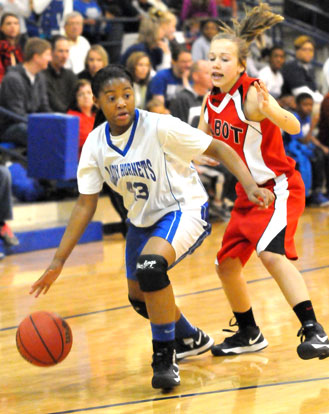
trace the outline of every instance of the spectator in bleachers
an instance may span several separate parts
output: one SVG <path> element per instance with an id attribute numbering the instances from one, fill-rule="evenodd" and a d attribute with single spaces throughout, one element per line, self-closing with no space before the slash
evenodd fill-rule
<path id="1" fill-rule="evenodd" d="M 96 73 L 101 69 L 109 64 L 108 55 L 106 51 L 101 45 L 96 44 L 91 46 L 87 54 L 85 62 L 85 69 L 77 75 L 79 79 L 86 79 L 91 82 Z"/>
<path id="2" fill-rule="evenodd" d="M 0 16 L 1 18 L 4 13 L 11 13 L 17 16 L 19 20 L 20 28 L 20 33 L 22 34 L 26 34 L 26 29 L 25 18 L 29 17 L 31 13 L 31 6 L 30 1 L 26 0 L 21 1 L 5 0 L 1 0 L 0 5 Z"/>
<path id="3" fill-rule="evenodd" d="M 326 171 L 326 197 L 329 198 L 329 92 L 324 98 L 321 104 L 320 111 L 320 117 L 318 127 L 318 138 L 322 146 L 323 151 L 325 155 Z"/>
<path id="4" fill-rule="evenodd" d="M 216 0 L 216 3 L 218 11 L 218 15 L 220 19 L 225 21 L 229 20 L 233 17 L 234 18 L 238 17 L 237 16 L 238 9 L 237 0 Z"/>
<path id="5" fill-rule="evenodd" d="M 200 27 L 201 32 L 199 37 L 193 42 L 191 52 L 193 61 L 203 60 L 207 60 L 210 47 L 210 43 L 212 39 L 218 32 L 218 26 L 215 20 L 211 19 L 206 19 L 201 22 Z"/>
<path id="6" fill-rule="evenodd" d="M 144 17 L 140 22 L 138 39 L 136 44 L 131 45 L 124 53 L 121 58 L 121 63 L 125 65 L 128 58 L 131 54 L 137 51 L 141 51 L 145 52 L 149 56 L 153 69 L 157 70 L 158 66 L 162 64 L 164 56 L 163 45 L 160 43 L 164 36 L 164 31 L 160 26 L 159 22 L 156 18 L 148 17 Z"/>
<path id="7" fill-rule="evenodd" d="M 147 92 L 147 101 L 155 97 L 160 99 L 164 103 L 166 107 L 169 107 L 170 102 L 175 96 L 180 91 L 189 84 L 190 69 L 193 63 L 191 53 L 181 47 L 172 52 L 172 68 L 160 70 L 150 81 Z"/>
<path id="8" fill-rule="evenodd" d="M 13 66 L 23 61 L 23 52 L 22 48 L 24 43 L 25 43 L 20 34 L 20 25 L 19 21 L 18 16 L 12 13 L 7 12 L 1 16 L 0 25 L 0 84 L 8 67 Z"/>
<path id="9" fill-rule="evenodd" d="M 313 99 L 311 95 L 307 93 L 300 93 L 296 98 L 297 109 L 294 114 L 299 121 L 301 126 L 300 132 L 294 135 L 286 134 L 285 141 L 285 146 L 287 151 L 296 161 L 298 170 L 300 171 L 303 178 L 306 189 L 306 195 L 308 195 L 308 179 L 306 166 L 308 161 L 311 165 L 311 185 L 312 193 L 308 203 L 318 206 L 329 206 L 329 200 L 322 192 L 325 176 L 325 154 L 326 148 L 313 134 L 313 126 L 311 116 L 313 108 Z"/>
<path id="10" fill-rule="evenodd" d="M 47 68 L 48 64 L 51 60 L 51 46 L 49 42 L 43 39 L 37 38 L 30 38 L 27 42 L 24 48 L 24 59 L 23 63 L 10 68 L 4 78 L 0 90 L 0 106 L 20 116 L 25 117 L 30 113 L 41 112 L 50 112 L 45 78 L 43 73 L 39 73 Z M 5 142 L 12 142 L 20 146 L 26 147 L 27 143 L 27 123 L 2 115 L 0 121 L 2 132 L 0 137 L 0 141 Z"/>
<path id="11" fill-rule="evenodd" d="M 145 109 L 146 105 L 146 97 L 147 87 L 151 77 L 151 63 L 149 57 L 146 53 L 142 52 L 133 52 L 129 57 L 126 64 L 126 67 L 131 74 L 133 78 L 133 84 L 135 99 L 135 104 L 137 108 Z"/>
<path id="12" fill-rule="evenodd" d="M 81 153 L 82 147 L 87 138 L 89 133 L 92 131 L 95 119 L 96 109 L 93 100 L 93 96 L 91 87 L 91 83 L 85 79 L 80 79 L 77 84 L 75 89 L 74 98 L 67 113 L 70 115 L 78 116 L 80 121 L 79 124 L 79 156 Z"/>
<path id="13" fill-rule="evenodd" d="M 204 60 L 200 60 L 193 63 L 190 72 L 190 76 L 192 83 L 179 92 L 171 101 L 169 107 L 171 115 L 175 116 L 194 127 L 198 127 L 202 104 L 205 94 L 211 89 L 212 85 L 209 61 Z M 210 184 L 205 186 L 209 192 L 210 200 L 210 211 L 213 216 L 226 221 L 230 217 L 230 213 L 223 201 L 224 197 L 226 198 L 228 194 L 218 190 L 222 188 L 222 182 L 224 177 L 227 180 L 225 190 L 229 182 L 233 188 L 236 182 L 233 175 L 228 172 L 226 168 L 216 163 L 216 166 L 200 165 L 196 166 L 202 181 Z"/>
<path id="14" fill-rule="evenodd" d="M 183 0 L 180 16 L 181 21 L 183 22 L 188 19 L 197 17 L 198 18 L 205 18 L 209 17 L 216 18 L 218 17 L 218 13 L 217 9 L 216 0 Z"/>
<path id="15" fill-rule="evenodd" d="M 162 50 L 163 54 L 162 61 L 156 68 L 157 72 L 162 69 L 166 69 L 171 67 L 172 55 L 172 50 L 180 46 L 175 36 L 176 34 L 177 19 L 175 15 L 169 11 L 162 12 L 162 11 L 155 9 L 151 9 L 150 16 L 154 18 L 158 21 L 159 25 L 159 36 L 158 45 Z"/>
<path id="16" fill-rule="evenodd" d="M 80 73 L 84 68 L 85 61 L 90 45 L 87 39 L 82 36 L 83 28 L 83 19 L 82 15 L 78 12 L 74 11 L 66 16 L 64 25 L 65 33 L 68 39 L 69 43 L 69 57 L 66 63 L 65 68 L 70 69 L 76 74 Z"/>
<path id="17" fill-rule="evenodd" d="M 64 25 L 65 16 L 73 11 L 73 0 L 29 0 L 32 10 L 35 14 L 30 16 L 31 20 L 34 17 L 36 21 L 35 23 L 39 28 L 39 32 L 33 34 L 36 36 L 41 36 L 49 39 L 53 36 L 60 33 Z"/>
<path id="18" fill-rule="evenodd" d="M 0 208 L 0 238 L 7 247 L 19 245 L 19 241 L 15 235 L 12 231 L 10 227 L 5 221 L 13 219 L 12 208 L 12 202 L 11 179 L 11 175 L 7 167 L 0 165 L 0 201 L 1 199 Z M 0 259 L 3 259 L 5 257 L 4 253 L 0 252 Z"/>
<path id="19" fill-rule="evenodd" d="M 193 63 L 190 70 L 190 74 L 191 84 L 189 84 L 177 94 L 171 101 L 169 107 L 170 113 L 174 116 L 191 125 L 196 128 L 199 123 L 201 108 L 204 96 L 212 87 L 209 62 L 205 60 L 200 60 Z"/>
<path id="20" fill-rule="evenodd" d="M 78 78 L 71 70 L 64 67 L 67 61 L 69 54 L 69 44 L 67 38 L 61 35 L 55 35 L 51 42 L 52 46 L 52 59 L 44 73 L 47 85 L 47 94 L 51 111 L 55 112 L 66 113 L 71 102 Z"/>
<path id="21" fill-rule="evenodd" d="M 311 95 L 315 103 L 320 103 L 324 97 L 322 95 L 318 90 L 316 82 L 315 73 L 312 63 L 314 55 L 314 42 L 312 38 L 305 35 L 303 35 L 296 38 L 294 42 L 295 52 L 295 59 L 288 62 L 282 67 L 282 74 L 284 79 L 283 92 L 289 94 L 296 96 L 302 93 L 307 93 Z"/>
<path id="22" fill-rule="evenodd" d="M 263 80 L 270 94 L 277 100 L 282 94 L 283 78 L 281 71 L 282 67 L 285 62 L 285 52 L 283 48 L 279 46 L 273 46 L 269 52 L 269 63 L 260 70 L 258 75 L 261 80 Z"/>
<path id="23" fill-rule="evenodd" d="M 103 16 L 102 10 L 97 0 L 73 0 L 73 10 L 79 12 L 83 17 L 83 28 L 84 26 L 83 34 L 89 41 L 92 44 L 98 42 L 100 37 L 100 32 L 106 32 L 106 27 L 101 26 L 100 20 Z"/>

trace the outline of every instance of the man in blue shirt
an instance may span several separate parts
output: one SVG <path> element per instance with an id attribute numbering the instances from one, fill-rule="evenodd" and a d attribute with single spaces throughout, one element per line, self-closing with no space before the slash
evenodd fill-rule
<path id="1" fill-rule="evenodd" d="M 160 70 L 152 79 L 148 87 L 147 96 L 147 101 L 153 98 L 159 98 L 167 107 L 176 94 L 189 85 L 189 80 L 190 70 L 193 63 L 192 57 L 190 52 L 183 48 L 176 48 L 172 54 L 172 68 Z"/>

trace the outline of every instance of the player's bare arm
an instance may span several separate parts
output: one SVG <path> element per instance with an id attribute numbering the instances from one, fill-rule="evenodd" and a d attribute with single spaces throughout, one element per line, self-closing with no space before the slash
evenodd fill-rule
<path id="1" fill-rule="evenodd" d="M 204 153 L 204 154 L 223 162 L 223 163 L 229 170 L 239 180 L 247 194 L 250 201 L 266 209 L 274 200 L 274 196 L 272 192 L 267 189 L 258 187 L 246 166 L 234 150 L 229 146 L 223 142 L 213 139 L 210 145 Z"/>
<path id="2" fill-rule="evenodd" d="M 297 134 L 300 130 L 300 124 L 296 117 L 291 113 L 280 106 L 274 98 L 269 93 L 263 81 L 253 83 L 255 84 L 249 88 L 244 106 L 244 111 L 248 120 L 252 121 L 259 122 L 266 118 L 267 118 L 283 130 L 291 134 Z"/>
<path id="3" fill-rule="evenodd" d="M 36 293 L 37 298 L 42 292 L 46 294 L 52 284 L 59 276 L 66 260 L 79 240 L 93 216 L 96 210 L 99 193 L 96 194 L 86 195 L 80 194 L 80 195 L 73 210 L 68 224 L 60 244 L 50 265 L 40 278 L 31 286 L 30 294 Z"/>
<path id="4" fill-rule="evenodd" d="M 206 94 L 203 100 L 200 117 L 199 121 L 198 128 L 199 129 L 208 134 L 211 135 L 210 127 L 208 123 L 205 122 L 204 115 L 206 104 L 210 92 Z"/>

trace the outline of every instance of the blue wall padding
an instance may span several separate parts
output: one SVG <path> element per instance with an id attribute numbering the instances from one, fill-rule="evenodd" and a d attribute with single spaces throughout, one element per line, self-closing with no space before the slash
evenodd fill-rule
<path id="1" fill-rule="evenodd" d="M 59 179 L 66 180 L 76 178 L 78 159 L 79 121 L 79 117 L 63 114 L 53 114 L 43 113 L 41 114 L 31 114 L 28 118 L 28 146 L 27 150 L 28 166 L 28 175 L 35 178 L 55 180 Z"/>
<path id="2" fill-rule="evenodd" d="M 7 255 L 28 252 L 50 248 L 54 248 L 58 246 L 66 228 L 64 227 L 53 227 L 55 228 L 38 229 L 22 232 L 15 232 L 15 234 L 18 238 L 21 245 L 8 248 L 4 245 L 2 240 L 0 240 L 0 251 L 4 252 Z M 103 231 L 101 222 L 90 222 L 78 243 L 79 244 L 103 240 Z"/>

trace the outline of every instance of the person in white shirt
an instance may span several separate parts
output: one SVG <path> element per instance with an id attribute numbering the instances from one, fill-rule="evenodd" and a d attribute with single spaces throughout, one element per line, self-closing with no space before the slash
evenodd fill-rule
<path id="1" fill-rule="evenodd" d="M 122 195 L 130 223 L 126 238 L 126 268 L 130 301 L 135 310 L 143 316 L 150 319 L 153 341 L 153 373 L 152 384 L 153 388 L 170 389 L 180 384 L 179 370 L 175 360 L 175 353 L 179 359 L 189 356 L 197 355 L 210 349 L 214 340 L 190 324 L 177 307 L 167 270 L 196 248 L 209 233 L 210 227 L 207 221 L 207 195 L 191 162 L 194 157 L 204 154 L 224 162 L 241 182 L 250 200 L 261 207 L 266 207 L 274 198 L 270 192 L 257 186 L 245 165 L 230 147 L 170 115 L 156 114 L 135 108 L 132 74 L 120 65 L 110 65 L 96 73 L 92 86 L 95 102 L 101 111 L 96 124 L 101 123 L 89 135 L 83 147 L 78 169 L 78 184 L 80 195 L 62 240 L 52 262 L 41 278 L 32 285 L 30 293 L 45 293 L 60 274 L 66 260 L 95 212 L 99 194 L 105 181 L 112 189 Z"/>
<path id="2" fill-rule="evenodd" d="M 69 41 L 70 50 L 69 51 L 69 57 L 65 65 L 65 69 L 70 69 L 76 74 L 80 73 L 85 67 L 85 60 L 88 52 L 90 48 L 90 43 L 86 38 L 81 35 L 83 31 L 83 16 L 78 12 L 72 12 L 65 17 L 65 21 L 64 26 L 65 34 Z"/>
<path id="3" fill-rule="evenodd" d="M 269 52 L 269 64 L 267 65 L 259 71 L 258 76 L 265 84 L 270 94 L 276 99 L 280 97 L 282 93 L 282 88 L 284 80 L 281 71 L 282 67 L 285 62 L 285 52 L 283 48 L 279 46 L 273 46 Z"/>

